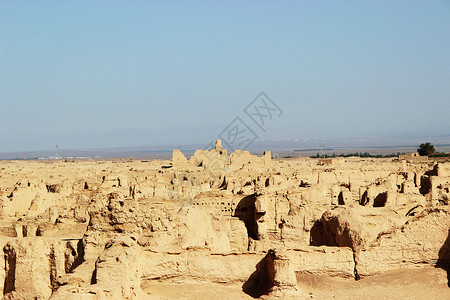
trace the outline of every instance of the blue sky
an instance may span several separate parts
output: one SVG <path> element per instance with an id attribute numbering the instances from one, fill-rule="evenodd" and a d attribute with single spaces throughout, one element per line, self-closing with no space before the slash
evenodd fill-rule
<path id="1" fill-rule="evenodd" d="M 291 138 L 343 136 L 356 137 L 404 133 L 437 135 L 450 133 L 450 1 L 88 1 L 15 1 L 1 0 L 0 5 L 0 151 L 24 151 L 50 149 L 59 142 L 61 148 L 84 148 L 119 147 L 191 142 L 204 142 L 205 137 L 217 135 L 261 91 L 265 91 L 283 110 L 284 114 L 269 125 L 271 135 Z"/>

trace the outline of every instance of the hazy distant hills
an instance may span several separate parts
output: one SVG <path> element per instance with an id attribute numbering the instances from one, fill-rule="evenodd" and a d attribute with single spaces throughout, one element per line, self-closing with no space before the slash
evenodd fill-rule
<path id="1" fill-rule="evenodd" d="M 191 151 L 205 148 L 208 143 L 218 138 L 224 127 L 218 126 L 209 127 L 176 127 L 161 132 L 149 130 L 129 129 L 124 129 L 101 133 L 83 133 L 64 135 L 35 135 L 26 139 L 21 143 L 16 142 L 18 150 L 6 147 L 4 142 L 0 154 L 0 159 L 25 158 L 35 158 L 55 155 L 55 144 L 59 145 L 59 155 L 66 157 L 169 157 L 171 149 L 181 149 L 185 151 Z M 341 150 L 346 149 L 350 151 L 354 149 L 375 148 L 392 148 L 393 153 L 397 147 L 409 147 L 413 149 L 423 142 L 431 142 L 439 149 L 439 145 L 450 145 L 450 134 L 427 135 L 423 132 L 412 132 L 408 133 L 369 135 L 362 137 L 346 137 L 342 134 L 314 136 L 306 136 L 292 131 L 278 131 L 256 132 L 258 138 L 246 149 L 253 152 L 260 152 L 264 150 L 270 150 L 275 152 L 298 151 Z M 10 142 L 14 142 L 14 138 L 9 137 Z M 3 141 L 8 142 L 8 136 Z"/>

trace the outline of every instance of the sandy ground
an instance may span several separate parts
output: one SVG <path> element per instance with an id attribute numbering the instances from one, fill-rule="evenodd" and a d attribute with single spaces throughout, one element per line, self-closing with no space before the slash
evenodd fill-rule
<path id="1" fill-rule="evenodd" d="M 299 288 L 311 298 L 316 299 L 450 299 L 450 288 L 448 287 L 447 272 L 438 268 L 428 267 L 427 268 L 407 269 L 391 271 L 380 275 L 367 278 L 357 281 L 341 279 L 324 276 L 298 275 L 297 278 Z"/>
<path id="2" fill-rule="evenodd" d="M 161 300 L 172 299 L 195 300 L 201 299 L 205 300 L 210 299 L 224 300 L 245 299 L 255 299 L 250 296 L 242 292 L 242 284 L 226 284 L 196 283 L 163 283 L 151 281 L 142 282 L 142 287 L 149 295 L 149 300 Z"/>
<path id="3" fill-rule="evenodd" d="M 353 280 L 314 275 L 297 275 L 298 284 L 302 295 L 297 299 L 421 299 L 450 299 L 450 288 L 448 284 L 447 273 L 442 269 L 430 267 L 424 268 L 406 269 L 391 271 L 384 274 L 356 281 Z M 149 299 L 245 299 L 254 299 L 242 292 L 242 284 L 233 284 L 227 285 L 204 283 L 164 283 L 152 281 L 147 281 L 142 284 L 143 289 L 149 294 Z"/>

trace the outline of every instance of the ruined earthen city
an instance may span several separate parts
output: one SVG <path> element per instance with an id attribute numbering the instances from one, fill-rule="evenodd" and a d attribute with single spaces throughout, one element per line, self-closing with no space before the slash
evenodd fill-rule
<path id="1" fill-rule="evenodd" d="M 304 157 L 272 159 L 270 151 L 258 156 L 238 150 L 228 154 L 219 139 L 212 150 L 199 150 L 188 160 L 180 150 L 174 150 L 172 160 L 94 160 L 1 161 L 1 245 L 4 257 L 0 270 L 4 299 L 250 299 L 254 298 L 307 299 L 387 299 L 391 298 L 412 299 L 449 299 L 448 265 L 450 261 L 449 210 L 450 164 L 410 154 L 394 158 L 363 158 L 357 157 L 318 159 Z"/>

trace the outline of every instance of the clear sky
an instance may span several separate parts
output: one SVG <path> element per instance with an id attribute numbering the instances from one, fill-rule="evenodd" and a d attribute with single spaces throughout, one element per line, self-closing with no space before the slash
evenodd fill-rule
<path id="1" fill-rule="evenodd" d="M 293 138 L 340 135 L 365 137 L 370 135 L 424 132 L 450 135 L 450 1 L 150 1 L 15 1 L 1 0 L 0 8 L 0 151 L 11 151 L 51 149 L 59 142 L 61 148 L 87 148 L 146 145 L 168 142 L 163 133 L 170 135 L 170 142 L 201 141 L 205 135 L 216 135 L 263 90 L 283 109 L 283 115 L 269 125 L 273 134 Z M 142 140 L 140 136 L 154 137 L 152 141 Z M 122 139 L 123 135 L 136 138 Z"/>

